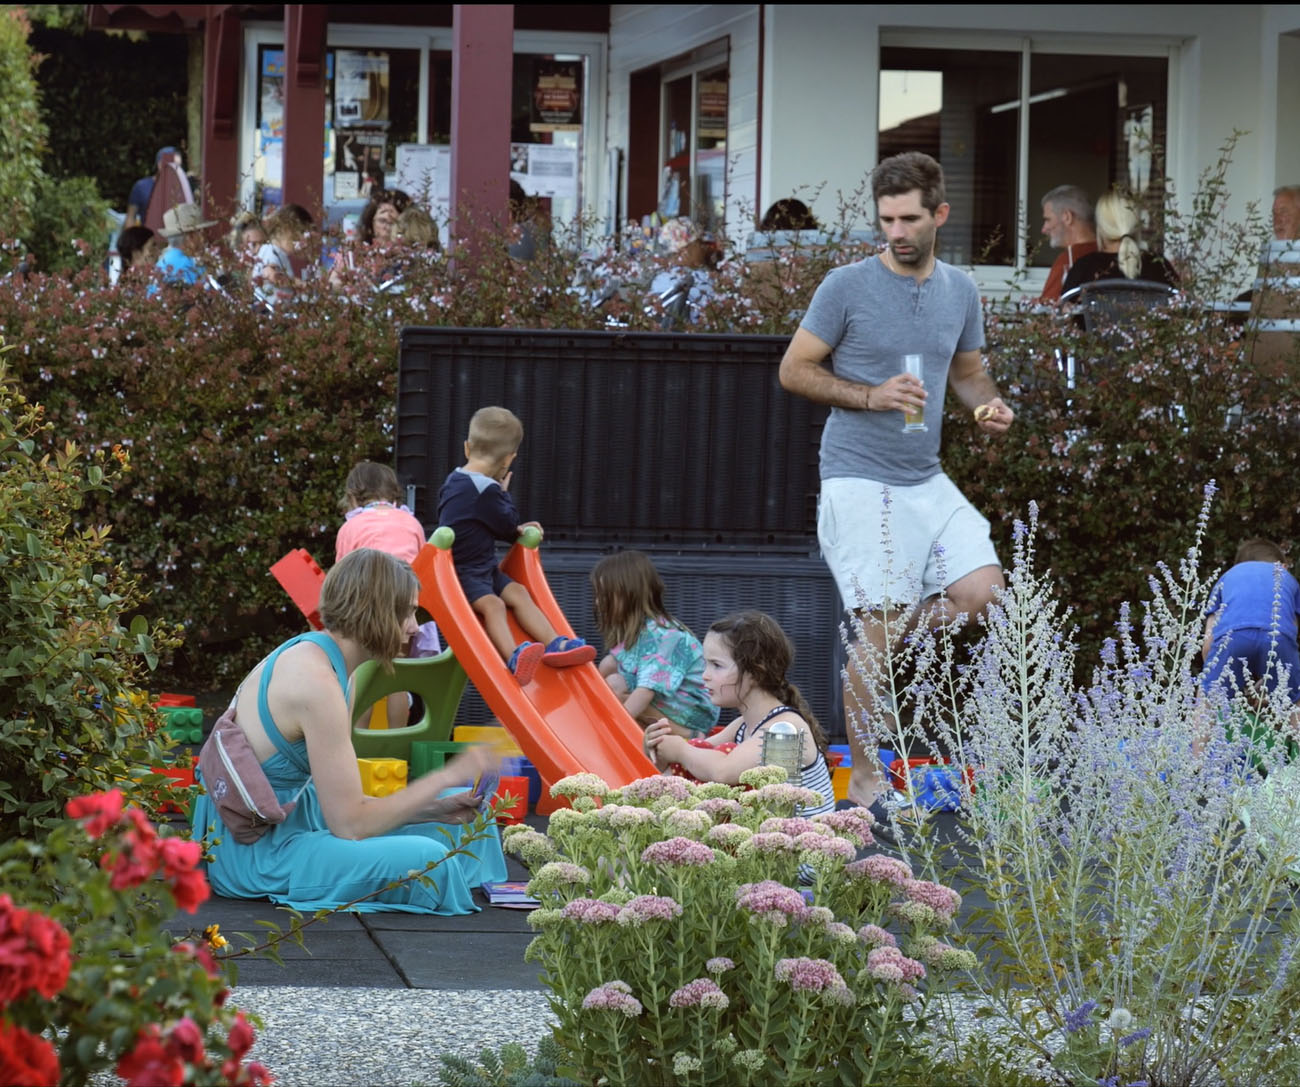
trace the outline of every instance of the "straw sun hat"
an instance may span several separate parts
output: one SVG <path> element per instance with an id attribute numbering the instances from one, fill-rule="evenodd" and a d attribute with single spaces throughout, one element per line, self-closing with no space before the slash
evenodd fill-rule
<path id="1" fill-rule="evenodd" d="M 209 228 L 217 224 L 216 220 L 207 221 L 202 219 L 202 214 L 198 206 L 192 203 L 184 203 L 167 210 L 164 214 L 162 227 L 159 233 L 164 237 L 169 239 L 188 233 Z"/>

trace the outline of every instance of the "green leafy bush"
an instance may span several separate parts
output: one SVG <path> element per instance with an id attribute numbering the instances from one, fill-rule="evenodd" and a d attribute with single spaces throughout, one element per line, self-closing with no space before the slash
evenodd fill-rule
<path id="1" fill-rule="evenodd" d="M 37 86 L 34 76 L 35 61 L 27 45 L 30 26 L 21 8 L 7 6 L 0 10 L 0 114 L 5 120 L 0 126 L 0 242 L 23 237 L 28 227 L 41 173 L 41 156 L 45 146 L 47 131 L 40 114 Z"/>
<path id="2" fill-rule="evenodd" d="M 107 529 L 80 524 L 88 499 L 111 491 L 128 460 L 122 450 L 85 452 L 72 442 L 51 443 L 53 427 L 42 420 L 43 410 L 17 394 L 0 357 L 0 618 L 0 839 L 31 833 L 60 818 L 67 799 L 97 790 L 161 764 L 166 755 L 151 733 L 157 721 L 136 686 L 144 673 L 175 640 L 175 630 L 137 617 L 124 627 L 122 619 L 141 603 L 137 582 L 106 555 Z"/>
<path id="3" fill-rule="evenodd" d="M 37 186 L 31 224 L 27 234 L 30 250 L 36 256 L 36 267 L 55 273 L 72 271 L 101 263 L 106 257 L 113 230 L 108 214 L 108 205 L 100 196 L 94 181 L 86 176 L 58 179 L 43 177 Z"/>
<path id="4" fill-rule="evenodd" d="M 104 290 L 98 271 L 0 285 L 0 325 L 22 346 L 11 364 L 26 395 L 43 402 L 61 434 L 93 450 L 119 443 L 133 452 L 135 471 L 85 509 L 87 522 L 112 524 L 114 554 L 149 585 L 154 609 L 186 623 L 185 647 L 167 674 L 188 685 L 208 686 L 235 678 L 302 621 L 266 569 L 290 549 L 304 546 L 324 562 L 331 554 L 346 471 L 359 459 L 392 460 L 399 329 L 412 325 L 659 330 L 668 316 L 649 286 L 672 260 L 640 251 L 631 237 L 580 254 L 577 237 L 560 237 L 526 265 L 513 262 L 502 245 L 482 244 L 475 260 L 358 252 L 357 269 L 334 288 L 323 275 L 299 287 L 291 305 L 268 316 L 254 311 L 245 271 L 219 248 L 204 257 L 209 270 L 231 276 L 225 290 L 168 288 L 152 299 L 130 278 L 116 290 Z M 1300 474 L 1300 448 L 1290 413 L 1300 367 L 1262 376 L 1246 365 L 1249 340 L 1207 305 L 1232 295 L 1257 256 L 1260 223 L 1228 223 L 1221 175 L 1211 171 L 1184 217 L 1167 213 L 1165 249 L 1186 274 L 1186 304 L 1135 316 L 1119 341 L 1086 334 L 1067 315 L 1026 304 L 988 303 L 988 362 L 1019 418 L 1007 439 L 989 442 L 954 405 L 945 422 L 944 463 L 950 475 L 990 518 L 1000 555 L 1010 554 L 1012 524 L 1032 499 L 1045 511 L 1041 556 L 1056 571 L 1081 627 L 1081 646 L 1096 649 L 1105 635 L 1111 604 L 1140 590 L 1155 558 L 1182 540 L 1189 521 L 1168 480 L 1217 478 L 1221 485 L 1205 549 L 1209 562 L 1226 560 L 1243 534 L 1297 538 L 1297 505 L 1276 500 Z M 779 250 L 762 264 L 728 253 L 691 322 L 674 326 L 700 332 L 791 332 L 826 269 L 865 255 L 846 230 L 863 213 L 848 201 L 826 245 Z M 1060 366 L 1072 356 L 1079 371 L 1070 389 Z"/>

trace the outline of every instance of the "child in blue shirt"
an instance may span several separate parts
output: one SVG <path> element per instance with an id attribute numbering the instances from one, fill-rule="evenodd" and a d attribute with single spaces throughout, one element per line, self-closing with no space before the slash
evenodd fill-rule
<path id="1" fill-rule="evenodd" d="M 542 528 L 534 522 L 522 523 L 508 491 L 513 463 L 523 436 L 522 424 L 512 412 L 499 406 L 479 409 L 472 418 L 464 448 L 467 463 L 449 474 L 439 494 L 438 524 L 451 527 L 455 533 L 452 554 L 458 578 L 469 603 L 483 620 L 488 636 L 522 686 L 530 683 L 540 662 L 553 667 L 567 667 L 593 661 L 596 650 L 581 639 L 560 637 L 524 587 L 507 576 L 496 563 L 496 540 L 514 542 L 524 527 Z M 531 640 L 516 644 L 508 623 L 508 611 Z"/>
<path id="2" fill-rule="evenodd" d="M 1271 693 L 1280 685 L 1280 665 L 1288 669 L 1287 685 L 1290 703 L 1300 703 L 1300 652 L 1297 648 L 1297 617 L 1300 612 L 1300 584 L 1287 570 L 1279 568 L 1286 558 L 1276 543 L 1258 538 L 1245 541 L 1238 549 L 1233 565 L 1212 589 L 1206 609 L 1207 618 L 1203 647 L 1205 667 L 1200 679 L 1203 691 L 1225 683 L 1225 672 L 1232 676 L 1231 692 L 1249 691 L 1256 684 L 1261 684 Z M 1276 637 L 1272 632 L 1276 610 Z"/>

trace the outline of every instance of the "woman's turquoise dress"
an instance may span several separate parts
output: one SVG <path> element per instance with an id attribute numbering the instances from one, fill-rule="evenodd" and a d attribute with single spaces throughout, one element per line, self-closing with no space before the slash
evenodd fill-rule
<path id="1" fill-rule="evenodd" d="M 347 675 L 341 652 L 328 634 L 312 633 L 289 640 L 271 654 L 262 673 L 258 701 L 260 719 L 278 751 L 261 765 L 282 804 L 296 797 L 297 803 L 284 823 L 274 826 L 252 845 L 239 843 L 227 832 L 215 806 L 206 795 L 196 798 L 192 818 L 195 838 L 219 839 L 206 870 L 214 893 L 229 898 L 263 898 L 304 911 L 336 908 L 376 892 L 380 892 L 349 908 L 367 912 L 411 912 L 453 915 L 478 911 L 471 889 L 487 881 L 504 880 L 507 870 L 495 825 L 464 854 L 446 857 L 468 835 L 466 826 L 426 822 L 408 825 L 386 835 L 355 841 L 342 839 L 329 832 L 310 776 L 305 739 L 289 744 L 271 719 L 266 695 L 274 662 L 283 649 L 307 639 L 324 648 L 346 693 Z M 414 880 L 384 891 L 392 881 L 425 868 L 430 861 L 442 861 L 430 873 L 431 887 Z"/>

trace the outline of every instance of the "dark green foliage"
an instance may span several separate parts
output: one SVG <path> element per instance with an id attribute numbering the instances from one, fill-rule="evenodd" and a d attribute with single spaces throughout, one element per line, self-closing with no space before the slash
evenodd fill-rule
<path id="1" fill-rule="evenodd" d="M 38 268 L 50 272 L 68 272 L 105 259 L 113 231 L 107 213 L 107 203 L 100 198 L 94 181 L 86 176 L 55 180 L 47 175 L 38 182 L 31 224 L 27 236 L 30 249 L 35 256 Z"/>
<path id="2" fill-rule="evenodd" d="M 49 132 L 45 168 L 49 176 L 63 178 L 83 176 L 95 179 L 100 194 L 116 209 L 124 212 L 132 184 L 140 177 L 153 175 L 156 151 L 169 144 L 185 150 L 188 39 L 182 34 L 155 35 L 141 40 L 95 32 L 83 34 L 46 25 L 34 28 L 30 45 L 42 58 L 37 74 L 42 96 L 41 110 Z"/>
<path id="3" fill-rule="evenodd" d="M 46 128 L 40 114 L 37 87 L 33 74 L 33 64 L 27 41 L 29 26 L 21 9 L 9 7 L 0 10 L 0 118 L 4 118 L 0 126 L 0 242 L 22 237 L 27 230 L 41 172 L 41 156 L 46 140 Z"/>
<path id="4" fill-rule="evenodd" d="M 57 823 L 69 798 L 120 785 L 129 795 L 137 790 L 127 775 L 161 763 L 163 750 L 152 737 L 153 715 L 141 706 L 137 682 L 175 635 L 140 618 L 122 625 L 141 599 L 136 581 L 106 555 L 107 530 L 83 523 L 87 504 L 110 490 L 124 458 L 55 441 L 38 408 L 14 393 L 6 367 L 0 361 L 0 840 L 28 834 Z"/>

